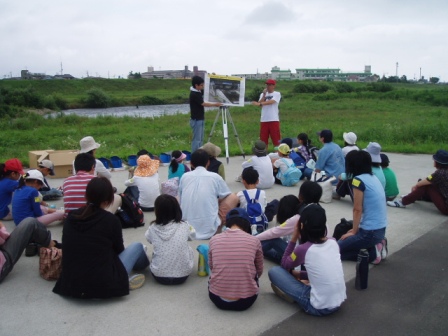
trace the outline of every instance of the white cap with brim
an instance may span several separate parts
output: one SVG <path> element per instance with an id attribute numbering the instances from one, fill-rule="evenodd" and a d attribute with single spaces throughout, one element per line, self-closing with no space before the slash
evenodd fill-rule
<path id="1" fill-rule="evenodd" d="M 80 153 L 87 153 L 91 151 L 100 147 L 101 146 L 100 144 L 95 142 L 94 138 L 90 136 L 87 136 L 80 140 L 80 146 L 81 148 Z"/>
<path id="2" fill-rule="evenodd" d="M 42 181 L 40 182 L 45 183 L 44 180 L 44 178 L 42 174 L 39 170 L 33 169 L 28 171 L 25 176 L 25 180 L 32 179 Z"/>
<path id="3" fill-rule="evenodd" d="M 39 167 L 44 168 L 48 168 L 50 171 L 49 175 L 53 176 L 55 175 L 54 170 L 54 166 L 52 162 L 53 161 L 47 160 L 43 160 L 39 163 Z"/>

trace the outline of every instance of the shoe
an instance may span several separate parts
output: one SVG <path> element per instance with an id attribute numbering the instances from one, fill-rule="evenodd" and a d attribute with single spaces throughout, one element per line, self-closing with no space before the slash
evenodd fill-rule
<path id="1" fill-rule="evenodd" d="M 381 243 L 383 247 L 382 246 L 381 254 L 381 258 L 382 260 L 386 260 L 388 255 L 388 245 L 387 238 L 384 238 Z"/>
<path id="2" fill-rule="evenodd" d="M 286 301 L 290 303 L 294 303 L 295 301 L 293 298 L 288 295 L 275 285 L 272 283 L 271 282 L 271 286 L 275 294 Z"/>
<path id="3" fill-rule="evenodd" d="M 242 182 L 242 177 L 240 174 L 239 176 L 235 178 L 235 182 Z"/>
<path id="4" fill-rule="evenodd" d="M 332 199 L 339 200 L 341 199 L 341 197 L 337 192 L 333 191 L 332 194 Z"/>
<path id="5" fill-rule="evenodd" d="M 129 288 L 130 290 L 134 290 L 139 288 L 142 287 L 145 281 L 145 276 L 142 274 L 136 274 L 130 277 L 129 278 Z"/>
<path id="6" fill-rule="evenodd" d="M 30 257 L 37 255 L 38 251 L 38 247 L 36 243 L 30 243 L 25 249 L 25 256 Z"/>
<path id="7" fill-rule="evenodd" d="M 402 202 L 403 201 L 388 201 L 386 202 L 388 206 L 393 207 L 402 208 L 406 208 L 405 204 L 404 206 Z"/>
<path id="8" fill-rule="evenodd" d="M 383 244 L 381 243 L 379 243 L 375 245 L 376 253 L 376 257 L 371 263 L 375 265 L 377 265 L 381 262 L 382 258 L 382 254 Z"/>

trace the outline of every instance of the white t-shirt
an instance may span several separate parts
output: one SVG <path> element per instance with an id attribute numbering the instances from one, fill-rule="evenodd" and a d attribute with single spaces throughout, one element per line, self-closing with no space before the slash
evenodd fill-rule
<path id="1" fill-rule="evenodd" d="M 346 146 L 342 148 L 342 151 L 345 158 L 346 156 L 349 152 L 350 152 L 354 150 L 359 150 L 359 148 L 355 145 L 351 146 Z"/>
<path id="2" fill-rule="evenodd" d="M 261 113 L 261 117 L 260 121 L 262 122 L 279 121 L 279 111 L 278 106 L 281 99 L 281 95 L 280 92 L 275 91 L 271 93 L 267 92 L 265 98 L 266 101 L 273 100 L 277 103 L 267 105 L 263 105 L 262 108 Z M 260 96 L 260 100 L 262 99 L 263 95 L 262 93 Z"/>
<path id="3" fill-rule="evenodd" d="M 263 213 L 267 204 L 265 191 L 264 190 L 260 190 L 260 192 L 258 200 L 260 205 L 261 205 Z M 237 195 L 240 203 L 239 207 L 242 208 L 246 209 L 247 207 L 247 202 L 245 197 L 243 191 L 241 191 L 237 193 Z M 255 198 L 257 190 L 258 189 L 248 189 L 250 190 L 246 190 L 250 199 Z"/>
<path id="4" fill-rule="evenodd" d="M 259 183 L 257 186 L 258 189 L 266 189 L 270 188 L 274 185 L 275 181 L 273 173 L 273 169 L 271 159 L 267 156 L 258 157 L 254 156 L 246 161 L 242 163 L 242 168 L 252 167 L 258 172 L 259 176 Z"/>
<path id="5" fill-rule="evenodd" d="M 283 157 L 284 158 L 280 158 L 274 162 L 274 166 L 280 170 L 282 172 L 280 173 L 285 173 L 288 168 L 293 164 L 293 160 L 292 159 Z"/>
<path id="6" fill-rule="evenodd" d="M 137 186 L 139 191 L 139 197 L 138 201 L 141 206 L 146 208 L 150 208 L 154 207 L 155 200 L 160 194 L 159 177 L 158 173 L 148 177 L 135 176 L 130 179 L 125 181 L 125 186 Z"/>

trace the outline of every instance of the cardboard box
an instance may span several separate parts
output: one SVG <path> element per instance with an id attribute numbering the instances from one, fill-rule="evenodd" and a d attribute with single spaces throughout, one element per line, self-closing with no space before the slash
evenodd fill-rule
<path id="1" fill-rule="evenodd" d="M 73 175 L 73 162 L 75 158 L 79 152 L 79 150 L 46 150 L 42 151 L 30 151 L 29 156 L 30 168 L 35 170 L 38 166 L 38 163 L 45 159 L 47 159 L 53 162 L 55 175 L 53 176 L 48 176 L 51 178 L 64 178 Z"/>

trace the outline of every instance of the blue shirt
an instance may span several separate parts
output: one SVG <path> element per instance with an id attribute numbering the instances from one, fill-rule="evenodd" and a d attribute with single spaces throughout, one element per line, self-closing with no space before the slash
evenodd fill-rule
<path id="1" fill-rule="evenodd" d="M 337 177 L 345 171 L 345 159 L 341 149 L 338 145 L 333 142 L 325 143 L 323 147 L 319 151 L 318 158 L 316 163 L 315 168 L 326 172 L 327 175 Z M 338 180 L 336 179 L 334 184 L 337 184 Z"/>
<path id="2" fill-rule="evenodd" d="M 38 192 L 35 188 L 28 186 L 23 186 L 15 191 L 13 196 L 12 203 L 12 209 L 14 221 L 17 226 L 22 220 L 26 218 L 31 217 L 37 218 L 43 215 L 40 205 L 41 200 L 42 201 Z"/>
<path id="3" fill-rule="evenodd" d="M 11 204 L 12 198 L 13 193 L 16 189 L 18 185 L 18 181 L 8 178 L 4 177 L 4 178 L 0 180 L 0 219 L 5 217 L 9 214 L 10 210 L 9 211 L 8 205 Z"/>
<path id="4" fill-rule="evenodd" d="M 362 191 L 364 195 L 363 202 L 363 210 L 359 228 L 366 230 L 378 230 L 387 226 L 387 214 L 385 192 L 380 182 L 376 176 L 369 174 L 362 174 L 353 178 L 352 185 L 353 187 Z"/>
<path id="5" fill-rule="evenodd" d="M 378 179 L 382 185 L 384 190 L 386 187 L 386 179 L 382 168 L 380 167 L 372 167 L 372 171 L 373 173 Z"/>
<path id="6" fill-rule="evenodd" d="M 172 171 L 172 169 L 170 166 L 168 169 L 168 179 L 175 178 L 173 177 L 177 177 L 180 179 L 185 172 L 185 165 L 179 162 L 177 170 L 174 174 Z"/>

